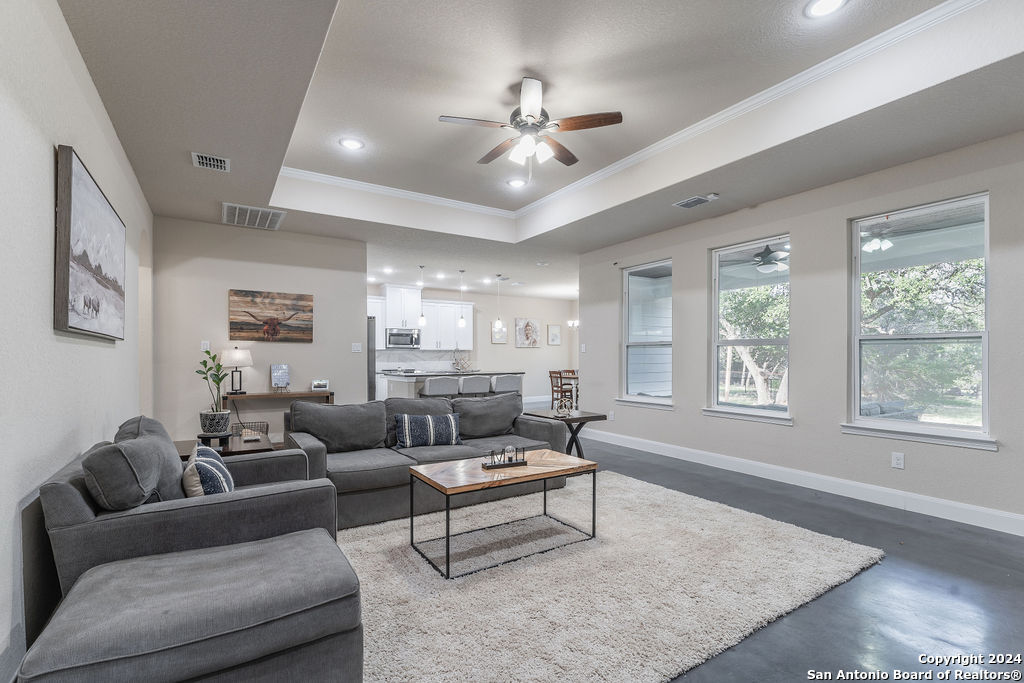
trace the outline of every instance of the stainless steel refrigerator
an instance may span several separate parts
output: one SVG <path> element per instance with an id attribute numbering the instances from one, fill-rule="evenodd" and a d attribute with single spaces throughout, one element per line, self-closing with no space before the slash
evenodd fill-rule
<path id="1" fill-rule="evenodd" d="M 367 400 L 372 401 L 376 400 L 376 352 L 375 328 L 376 317 L 370 316 L 367 323 L 367 340 L 366 347 L 367 369 Z"/>

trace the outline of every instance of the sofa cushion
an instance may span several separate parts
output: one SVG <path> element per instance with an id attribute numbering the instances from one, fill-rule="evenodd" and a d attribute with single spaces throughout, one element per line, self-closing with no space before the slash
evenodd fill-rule
<path id="1" fill-rule="evenodd" d="M 220 455 L 212 448 L 205 446 L 195 447 L 182 475 L 182 487 L 188 497 L 198 497 L 206 495 L 214 495 L 233 491 L 235 487 L 233 478 Z"/>
<path id="2" fill-rule="evenodd" d="M 392 449 L 380 448 L 329 454 L 327 458 L 327 475 L 339 493 L 400 486 L 409 482 L 409 467 L 418 463 Z"/>
<path id="3" fill-rule="evenodd" d="M 386 410 L 386 417 L 387 433 L 385 445 L 394 448 L 397 444 L 396 424 L 393 416 L 399 414 L 422 415 L 443 415 L 452 413 L 452 402 L 446 398 L 387 398 L 384 402 Z"/>
<path id="4" fill-rule="evenodd" d="M 21 663 L 20 678 L 27 681 L 66 681 L 71 680 L 126 681 L 183 680 L 200 677 L 359 627 L 360 621 L 359 579 L 327 530 L 316 529 L 291 533 L 260 541 L 122 560 L 94 567 L 79 577 Z"/>
<path id="5" fill-rule="evenodd" d="M 296 401 L 291 404 L 291 431 L 309 433 L 325 444 L 328 452 L 355 451 L 383 447 L 387 432 L 384 403 L 378 401 L 347 405 L 333 405 L 302 401 Z"/>
<path id="6" fill-rule="evenodd" d="M 182 463 L 176 447 L 163 425 L 155 419 L 141 415 L 130 419 L 121 424 L 113 439 L 114 443 L 147 437 L 154 438 L 152 444 L 157 450 L 160 473 L 154 500 L 173 500 L 185 498 L 184 493 L 181 487 Z"/>
<path id="7" fill-rule="evenodd" d="M 501 394 L 493 396 L 472 398 L 457 398 L 452 401 L 453 410 L 460 415 L 460 430 L 462 438 L 478 438 L 513 433 L 514 420 L 523 413 L 522 398 L 517 394 Z"/>
<path id="8" fill-rule="evenodd" d="M 427 446 L 400 449 L 398 452 L 416 461 L 416 464 L 422 464 L 479 457 L 483 457 L 486 453 L 478 448 L 465 445 Z"/>
<path id="9" fill-rule="evenodd" d="M 405 448 L 423 446 L 446 445 L 458 445 L 462 443 L 459 437 L 459 418 L 458 414 L 442 415 L 418 415 L 400 414 L 395 416 L 396 426 L 397 448 Z"/>
<path id="10" fill-rule="evenodd" d="M 512 446 L 516 448 L 525 448 L 527 451 L 541 449 L 547 449 L 551 447 L 547 442 L 531 439 L 513 434 L 495 436 L 472 439 L 468 439 L 463 442 L 466 445 L 472 446 L 486 452 L 503 450 L 507 446 Z"/>
<path id="11" fill-rule="evenodd" d="M 179 499 L 185 497 L 181 487 L 182 463 L 173 442 L 162 437 L 157 433 L 142 433 L 134 438 L 128 438 L 119 430 L 116 443 L 97 444 L 82 458 L 82 468 L 86 485 L 92 497 L 100 507 L 109 510 L 124 510 L 136 507 L 146 502 Z"/>

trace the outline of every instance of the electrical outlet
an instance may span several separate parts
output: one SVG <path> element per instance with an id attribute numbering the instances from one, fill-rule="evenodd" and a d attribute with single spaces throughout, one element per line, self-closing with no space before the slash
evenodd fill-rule
<path id="1" fill-rule="evenodd" d="M 362 352 L 362 344 L 360 343 L 352 343 L 351 346 L 351 352 L 355 353 L 359 353 Z"/>
<path id="2" fill-rule="evenodd" d="M 614 411 L 609 411 L 608 416 L 609 421 L 614 421 L 615 419 L 615 415 Z"/>
<path id="3" fill-rule="evenodd" d="M 211 347 L 210 345 L 210 341 L 206 340 L 202 340 L 200 343 L 200 350 L 201 352 L 205 351 L 209 351 Z"/>
<path id="4" fill-rule="evenodd" d="M 905 468 L 904 453 L 898 452 L 891 452 L 891 467 L 897 469 L 901 469 L 901 470 Z"/>
<path id="5" fill-rule="evenodd" d="M 584 343 L 583 342 L 580 346 L 581 353 L 586 353 L 586 344 Z"/>

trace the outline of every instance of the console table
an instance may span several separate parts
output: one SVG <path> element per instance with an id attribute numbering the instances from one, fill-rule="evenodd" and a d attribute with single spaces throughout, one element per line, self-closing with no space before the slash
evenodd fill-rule
<path id="1" fill-rule="evenodd" d="M 287 392 L 251 393 L 228 395 L 222 395 L 222 410 L 228 410 L 228 401 L 267 400 L 286 398 L 290 400 L 306 399 L 311 400 L 318 400 L 323 403 L 330 404 L 334 402 L 334 391 L 308 391 L 294 392 L 290 391 Z"/>

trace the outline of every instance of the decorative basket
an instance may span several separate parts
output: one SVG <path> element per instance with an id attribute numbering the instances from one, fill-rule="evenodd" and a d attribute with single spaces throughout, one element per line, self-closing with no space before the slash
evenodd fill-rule
<path id="1" fill-rule="evenodd" d="M 247 421 L 232 423 L 230 431 L 233 436 L 247 436 L 260 434 L 269 435 L 269 423 L 264 421 Z"/>

